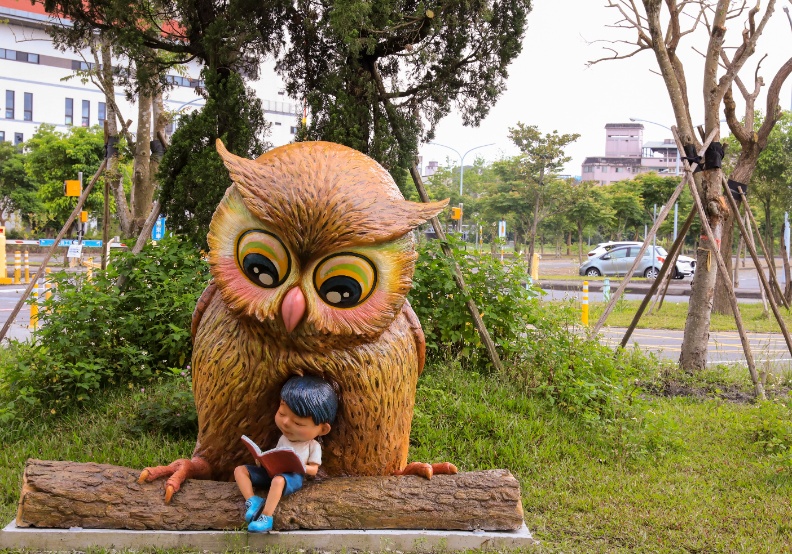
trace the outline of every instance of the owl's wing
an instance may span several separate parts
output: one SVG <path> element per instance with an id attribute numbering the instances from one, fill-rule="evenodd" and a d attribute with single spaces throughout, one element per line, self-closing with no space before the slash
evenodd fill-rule
<path id="1" fill-rule="evenodd" d="M 425 337 L 420 323 L 408 300 L 406 298 L 402 308 L 402 311 L 406 318 L 415 341 L 418 358 L 418 364 L 419 374 L 423 371 L 425 360 L 425 349 L 426 351 Z"/>
<path id="2" fill-rule="evenodd" d="M 217 287 L 212 280 L 199 298 L 192 316 L 191 329 L 191 338 L 193 343 L 203 314 L 209 305 L 214 295 L 217 291 Z"/>

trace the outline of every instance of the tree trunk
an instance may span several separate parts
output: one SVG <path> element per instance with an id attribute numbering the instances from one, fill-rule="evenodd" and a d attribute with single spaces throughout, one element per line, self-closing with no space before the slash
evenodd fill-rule
<path id="1" fill-rule="evenodd" d="M 787 250 L 784 239 L 786 231 L 785 226 L 788 224 L 786 218 L 782 227 L 780 243 L 781 247 L 782 261 L 785 279 L 784 296 L 789 304 L 790 295 L 792 295 L 792 283 L 790 282 L 792 279 L 792 269 L 790 268 L 789 257 L 789 253 Z"/>
<path id="2" fill-rule="evenodd" d="M 528 272 L 531 273 L 533 261 L 533 257 L 535 250 L 535 241 L 537 229 L 543 184 L 543 180 L 545 169 L 544 165 L 542 165 L 540 173 L 539 184 L 538 182 L 537 192 L 531 229 L 529 240 L 528 263 Z"/>
<path id="3" fill-rule="evenodd" d="M 583 238 L 582 221 L 578 221 L 577 225 L 578 231 L 578 245 L 579 263 L 582 264 L 583 260 L 582 256 L 583 252 L 582 244 Z"/>
<path id="4" fill-rule="evenodd" d="M 718 271 L 715 252 L 719 245 L 712 245 L 709 240 L 702 235 L 699 242 L 695 277 L 691 286 L 691 293 L 679 363 L 681 367 L 687 371 L 699 371 L 706 368 L 711 313 Z M 715 240 L 719 241 L 722 237 L 724 220 L 728 212 L 728 208 L 721 194 L 721 185 L 722 173 L 720 169 L 704 170 L 698 174 L 701 178 L 700 192 L 707 218 L 712 229 Z"/>
<path id="5" fill-rule="evenodd" d="M 104 38 L 101 44 L 102 68 L 102 80 L 105 91 L 106 103 L 106 123 L 108 131 L 108 140 L 117 140 L 119 135 L 118 122 L 119 115 L 115 110 L 113 77 L 112 72 L 112 59 L 110 43 Z M 123 186 L 123 178 L 119 169 L 119 160 L 117 152 L 108 161 L 105 178 L 109 180 L 111 189 L 116 203 L 116 212 L 122 233 L 128 237 L 131 233 L 132 220 Z"/>
<path id="6" fill-rule="evenodd" d="M 138 98 L 138 116 L 134 162 L 132 194 L 130 200 L 135 232 L 139 231 L 151 209 L 151 203 L 153 199 L 154 188 L 151 179 L 150 164 L 151 152 L 150 148 L 152 111 L 152 97 L 149 90 L 141 89 Z"/>
<path id="7" fill-rule="evenodd" d="M 281 500 L 274 517 L 274 530 L 310 529 L 378 529 L 517 530 L 524 524 L 519 483 L 507 470 L 484 471 L 435 476 L 430 480 L 415 476 L 365 477 L 339 478 L 307 482 L 302 490 Z M 105 464 L 31 460 L 26 463 L 16 522 L 21 527 L 189 530 L 216 529 L 234 529 L 243 526 L 244 500 L 235 483 L 194 480 L 187 481 L 168 506 L 164 502 L 164 481 L 138 484 L 139 470 Z"/>
<path id="8" fill-rule="evenodd" d="M 749 183 L 757 163 L 761 151 L 756 141 L 745 145 L 729 178 L 739 183 Z M 728 210 L 723 223 L 723 232 L 720 250 L 730 275 L 732 274 L 732 260 L 733 240 L 735 224 L 734 219 L 735 215 Z M 732 313 L 728 288 L 721 281 L 721 276 L 718 274 L 713 309 L 718 314 L 728 315 Z"/>
<path id="9" fill-rule="evenodd" d="M 566 236 L 567 241 L 566 244 L 566 255 L 569 256 L 571 255 L 571 251 L 572 233 L 573 232 L 569 231 Z"/>

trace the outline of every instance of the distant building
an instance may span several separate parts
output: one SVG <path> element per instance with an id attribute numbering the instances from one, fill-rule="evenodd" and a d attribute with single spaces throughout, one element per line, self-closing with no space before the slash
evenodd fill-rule
<path id="1" fill-rule="evenodd" d="M 430 177 L 436 173 L 439 168 L 439 162 L 432 160 L 428 161 L 425 166 L 424 163 L 423 156 L 418 156 L 417 161 L 417 166 L 419 173 L 422 177 L 426 178 Z"/>
<path id="2" fill-rule="evenodd" d="M 663 174 L 677 174 L 677 149 L 672 138 L 660 142 L 643 142 L 643 123 L 610 123 L 605 125 L 606 135 L 606 151 L 603 157 L 587 157 L 583 163 L 581 179 L 585 181 L 595 181 L 602 185 L 631 178 L 638 174 L 653 171 Z"/>
<path id="3" fill-rule="evenodd" d="M 80 78 L 67 78 L 74 75 L 74 70 L 86 70 L 92 63 L 92 55 L 87 48 L 81 55 L 71 51 L 62 52 L 55 47 L 46 31 L 48 27 L 55 25 L 71 25 L 69 21 L 56 19 L 47 13 L 40 2 L 33 4 L 28 0 L 0 0 L 0 18 L 5 22 L 0 27 L 0 103 L 0 140 L 18 144 L 31 138 L 40 124 L 45 123 L 54 125 L 58 131 L 65 131 L 72 126 L 90 127 L 97 124 L 102 125 L 107 113 L 106 98 L 91 82 L 83 83 Z M 269 140 L 275 147 L 292 141 L 297 130 L 297 123 L 302 111 L 297 103 L 287 98 L 284 91 L 273 83 L 265 92 L 262 101 L 266 119 L 272 123 Z M 165 78 L 175 85 L 165 93 L 165 109 L 176 113 L 202 107 L 206 101 L 195 90 L 201 86 L 199 63 L 192 62 L 185 66 L 185 74 L 173 72 Z M 114 96 L 124 118 L 136 121 L 137 109 L 126 98 L 124 91 L 118 87 Z M 165 132 L 171 134 L 174 129 L 171 124 Z"/>

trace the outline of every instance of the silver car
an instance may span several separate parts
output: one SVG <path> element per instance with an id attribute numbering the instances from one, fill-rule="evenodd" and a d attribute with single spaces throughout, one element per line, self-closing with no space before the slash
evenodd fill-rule
<path id="1" fill-rule="evenodd" d="M 641 246 L 619 246 L 601 254 L 593 256 L 579 267 L 579 275 L 592 277 L 599 276 L 616 276 L 625 275 L 633 264 Z M 657 277 L 667 254 L 664 248 L 648 246 L 634 273 L 635 275 L 653 279 Z"/>

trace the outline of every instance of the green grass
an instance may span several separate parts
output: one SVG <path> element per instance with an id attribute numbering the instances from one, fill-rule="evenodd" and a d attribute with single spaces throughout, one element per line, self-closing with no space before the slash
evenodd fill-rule
<path id="1" fill-rule="evenodd" d="M 792 416 L 789 406 L 778 402 L 762 406 L 724 402 L 716 397 L 717 390 L 703 398 L 645 396 L 643 408 L 632 417 L 606 425 L 588 426 L 543 400 L 532 398 L 501 378 L 466 372 L 451 364 L 428 367 L 420 380 L 411 443 L 411 460 L 453 461 L 463 470 L 509 468 L 521 482 L 526 525 L 543 544 L 531 552 L 784 552 L 792 542 L 792 471 L 775 456 L 767 453 L 754 438 L 763 421 L 789 421 Z M 0 525 L 14 518 L 25 459 L 30 457 L 103 462 L 139 468 L 189 455 L 194 445 L 192 439 L 175 439 L 155 434 L 131 436 L 119 422 L 139 395 L 127 390 L 114 392 L 88 412 L 31 421 L 21 428 L 0 430 Z M 687 377 L 690 385 L 711 389 L 720 379 L 717 369 L 697 379 Z M 749 388 L 744 377 L 725 374 L 723 386 Z M 675 376 L 659 373 L 645 377 L 659 386 Z M 784 446 L 792 447 L 792 438 L 775 431 Z"/>
<path id="2" fill-rule="evenodd" d="M 638 328 L 657 329 L 684 330 L 688 307 L 688 303 L 665 302 L 659 311 L 655 309 L 651 315 L 647 315 L 648 309 L 643 314 L 638 324 Z M 761 303 L 742 303 L 738 305 L 747 332 L 780 332 L 780 328 L 771 310 L 767 316 L 763 312 L 763 307 Z M 616 327 L 627 327 L 631 322 L 640 304 L 639 300 L 619 300 L 606 321 L 606 325 Z M 712 331 L 737 331 L 733 314 L 724 315 L 713 313 L 710 327 Z M 602 313 L 606 304 L 602 302 L 591 302 L 590 307 L 590 321 L 596 321 Z M 792 329 L 792 313 L 781 307 L 780 311 L 788 329 Z"/>

